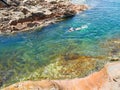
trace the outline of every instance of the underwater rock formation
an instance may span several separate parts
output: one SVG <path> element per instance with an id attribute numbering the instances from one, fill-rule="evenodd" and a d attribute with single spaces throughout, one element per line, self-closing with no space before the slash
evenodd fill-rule
<path id="1" fill-rule="evenodd" d="M 119 61 L 120 59 L 120 39 L 109 39 L 111 40 L 107 40 L 102 46 L 104 48 L 105 48 L 108 53 L 108 59 L 111 61 Z"/>
<path id="2" fill-rule="evenodd" d="M 108 63 L 103 69 L 98 72 L 96 72 L 84 78 L 79 78 L 68 80 L 51 80 L 35 81 L 30 81 L 20 82 L 7 87 L 1 90 L 39 90 L 37 89 L 42 90 L 119 90 L 120 88 L 120 62 L 115 62 L 113 63 Z"/>

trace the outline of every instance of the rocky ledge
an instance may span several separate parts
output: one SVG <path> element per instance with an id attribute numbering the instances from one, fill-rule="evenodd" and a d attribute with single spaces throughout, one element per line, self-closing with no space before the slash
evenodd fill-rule
<path id="1" fill-rule="evenodd" d="M 67 80 L 51 80 L 35 81 L 28 81 L 17 83 L 6 88 L 2 89 L 3 90 L 120 90 L 120 62 L 115 62 L 113 63 L 108 63 L 103 69 L 98 72 L 96 72 L 84 78 L 75 79 Z"/>
<path id="2" fill-rule="evenodd" d="M 24 31 L 34 29 L 40 27 L 45 26 L 51 23 L 53 23 L 60 20 L 64 18 L 73 16 L 77 13 L 81 11 L 83 11 L 87 9 L 88 8 L 87 5 L 75 5 L 71 3 L 67 0 L 7 0 L 7 2 L 9 6 L 6 6 L 0 1 L 0 33 L 12 33 L 20 31 Z"/>

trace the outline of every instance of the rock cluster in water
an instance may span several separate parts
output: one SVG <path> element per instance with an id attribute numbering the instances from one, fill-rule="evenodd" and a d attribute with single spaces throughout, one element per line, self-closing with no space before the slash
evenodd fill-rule
<path id="1" fill-rule="evenodd" d="M 120 62 L 116 62 L 114 63 L 110 63 L 106 65 L 103 69 L 98 72 L 96 72 L 84 78 L 75 79 L 67 80 L 51 80 L 35 81 L 27 81 L 14 84 L 8 87 L 3 89 L 4 90 L 119 90 L 120 88 Z"/>
<path id="2" fill-rule="evenodd" d="M 0 1 L 0 12 L 1 10 L 0 17 L 0 33 L 12 33 L 20 31 L 30 30 L 31 29 L 36 29 L 34 28 L 45 26 L 49 24 L 59 20 L 63 18 L 74 16 L 77 12 L 85 10 L 88 8 L 86 5 L 75 5 L 69 2 L 70 1 L 60 0 L 7 0 L 7 2 L 10 6 L 9 7 L 4 4 Z"/>
<path id="3" fill-rule="evenodd" d="M 49 90 L 53 89 L 56 90 L 118 90 L 120 89 L 119 84 L 120 78 L 120 62 L 117 61 L 119 61 L 120 59 L 120 41 L 119 39 L 115 39 L 113 40 L 108 40 L 103 46 L 106 48 L 108 48 L 108 56 L 104 57 L 96 57 L 84 56 L 80 56 L 77 54 L 67 54 L 60 56 L 57 57 L 55 61 L 57 62 L 52 62 L 44 67 L 39 68 L 29 76 L 25 77 L 26 79 L 22 80 L 27 82 L 21 82 L 8 87 L 5 89 L 2 90 L 22 90 L 23 88 L 27 89 L 25 88 L 30 88 L 33 90 L 37 89 L 44 90 L 44 89 Z M 111 63 L 106 65 L 100 72 L 94 73 L 92 72 L 100 70 L 102 67 L 106 62 L 112 62 Z M 91 75 L 86 77 L 87 78 L 79 79 L 70 79 L 73 78 L 80 77 L 84 77 L 89 74 Z M 50 79 L 50 81 L 46 80 L 42 81 L 28 81 L 31 80 L 40 80 L 42 79 Z M 62 80 L 64 79 L 68 78 L 67 79 L 69 80 Z M 91 74 L 92 73 L 94 74 Z M 58 80 L 55 80 L 56 79 Z M 75 84 L 72 84 L 73 83 Z"/>

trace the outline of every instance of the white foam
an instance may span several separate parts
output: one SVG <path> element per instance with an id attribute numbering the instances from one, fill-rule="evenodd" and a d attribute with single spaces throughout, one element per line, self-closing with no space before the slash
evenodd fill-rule
<path id="1" fill-rule="evenodd" d="M 86 23 L 88 24 L 85 24 L 79 27 L 75 28 L 71 27 L 68 31 L 69 32 L 77 31 L 87 29 L 90 24 L 91 23 Z"/>

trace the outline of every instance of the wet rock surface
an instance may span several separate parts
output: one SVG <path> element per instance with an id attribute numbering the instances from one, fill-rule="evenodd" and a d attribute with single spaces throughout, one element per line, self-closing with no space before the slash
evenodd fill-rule
<path id="1" fill-rule="evenodd" d="M 55 60 L 48 64 L 44 67 L 39 68 L 31 74 L 23 79 L 22 81 L 27 81 L 15 84 L 11 86 L 6 89 L 2 89 L 5 90 L 9 89 L 14 90 L 22 90 L 23 88 L 28 89 L 32 87 L 32 90 L 38 89 L 42 90 L 46 89 L 47 90 L 51 90 L 51 88 L 57 90 L 95 90 L 118 90 L 120 89 L 119 84 L 119 77 L 120 62 L 118 62 L 120 59 L 120 54 L 119 49 L 120 43 L 119 39 L 115 39 L 113 40 L 109 40 L 103 45 L 108 51 L 108 56 L 104 57 L 97 57 L 85 56 L 81 56 L 76 53 L 69 53 L 58 56 Z M 4 74 L 4 72 L 0 72 L 3 74 L 4 78 L 3 77 L 0 81 L 1 87 L 5 82 L 6 84 L 7 78 L 8 80 L 11 76 L 13 72 L 9 70 L 7 74 Z M 87 77 L 82 79 L 72 79 L 78 77 L 79 78 L 87 76 L 87 75 L 91 75 Z M 46 81 L 28 81 L 31 80 L 43 80 L 43 79 Z M 100 72 L 94 73 L 93 72 L 99 71 L 102 67 L 103 69 Z M 109 64 L 108 64 L 103 68 L 103 66 L 109 62 L 113 62 Z M 67 79 L 69 80 L 62 80 L 64 79 L 68 78 Z M 117 50 L 116 52 L 112 52 L 115 50 Z M 72 84 L 75 83 L 74 85 Z M 92 72 L 93 74 L 91 74 Z M 45 80 L 46 78 L 47 80 Z M 5 75 L 7 76 L 4 76 Z M 50 80 L 52 81 L 49 81 Z M 16 86 L 17 85 L 19 86 Z"/>
<path id="2" fill-rule="evenodd" d="M 80 78 L 65 80 L 51 80 L 35 81 L 27 81 L 14 84 L 6 88 L 2 89 L 3 90 L 26 90 L 24 89 L 29 90 L 37 90 L 35 89 L 44 90 L 119 90 L 120 88 L 120 62 L 116 62 L 112 63 L 108 63 L 103 69 L 98 72 L 96 72 L 84 78 Z"/>
<path id="3" fill-rule="evenodd" d="M 40 77 L 43 77 L 49 79 L 64 79 L 68 78 L 69 79 L 78 77 L 82 77 L 86 76 L 92 72 L 97 70 L 101 69 L 104 64 L 102 58 L 103 57 L 97 57 L 95 58 L 87 56 L 80 56 L 76 58 L 76 55 L 70 55 L 68 59 L 66 61 L 65 57 L 60 58 L 59 57 L 55 63 L 52 63 L 46 66 L 43 71 Z M 35 77 L 37 77 L 36 75 Z"/>
<path id="4" fill-rule="evenodd" d="M 12 33 L 20 31 L 24 31 L 34 29 L 40 27 L 45 26 L 56 21 L 58 21 L 58 19 L 74 16 L 77 12 L 85 10 L 88 8 L 86 5 L 75 5 L 69 2 L 70 1 L 65 1 L 57 0 L 59 1 L 51 0 L 53 1 L 45 0 L 47 1 L 43 0 L 7 0 L 7 2 L 10 6 L 9 7 L 5 6 L 0 8 L 1 13 L 0 14 L 0 32 L 3 33 Z M 0 5 L 3 5 L 1 2 Z"/>
<path id="5" fill-rule="evenodd" d="M 103 44 L 104 49 L 105 48 L 108 53 L 108 59 L 111 61 L 119 61 L 120 59 L 120 39 L 110 39 L 112 40 L 107 40 L 106 43 Z"/>
<path id="6" fill-rule="evenodd" d="M 120 59 L 120 40 L 118 39 L 110 40 L 108 40 L 108 41 L 104 43 L 102 47 L 104 47 L 107 51 L 108 49 L 108 55 L 104 57 L 105 56 L 92 57 L 94 56 L 81 56 L 77 53 L 65 53 L 61 55 L 56 56 L 52 61 L 48 63 L 43 66 L 38 66 L 38 68 L 27 75 L 22 75 L 25 73 L 29 72 L 28 68 L 21 70 L 21 68 L 23 68 L 24 63 L 27 66 L 32 65 L 26 61 L 22 62 L 16 62 L 16 59 L 11 59 L 12 62 L 7 64 L 10 68 L 12 69 L 10 71 L 8 68 L 7 72 L 5 69 L 5 72 L 3 71 L 0 72 L 1 73 L 0 82 L 0 86 L 5 86 L 9 84 L 12 84 L 16 82 L 30 80 L 39 80 L 48 79 L 52 80 L 59 79 L 72 79 L 77 77 L 82 78 L 80 77 L 84 77 L 96 71 L 98 71 L 108 62 L 112 62 L 119 61 Z M 14 66 L 16 65 L 18 65 L 17 72 L 18 74 L 15 75 Z M 15 64 L 14 65 L 12 68 L 11 68 L 11 64 Z M 18 73 L 19 72 L 23 73 L 22 74 Z M 29 68 L 30 71 L 32 69 L 30 68 Z M 31 25 L 32 24 L 28 25 L 31 26 Z M 7 82 L 10 81 L 12 82 Z M 20 74 L 20 78 L 19 76 Z M 116 50 L 118 51 L 115 51 Z"/>

